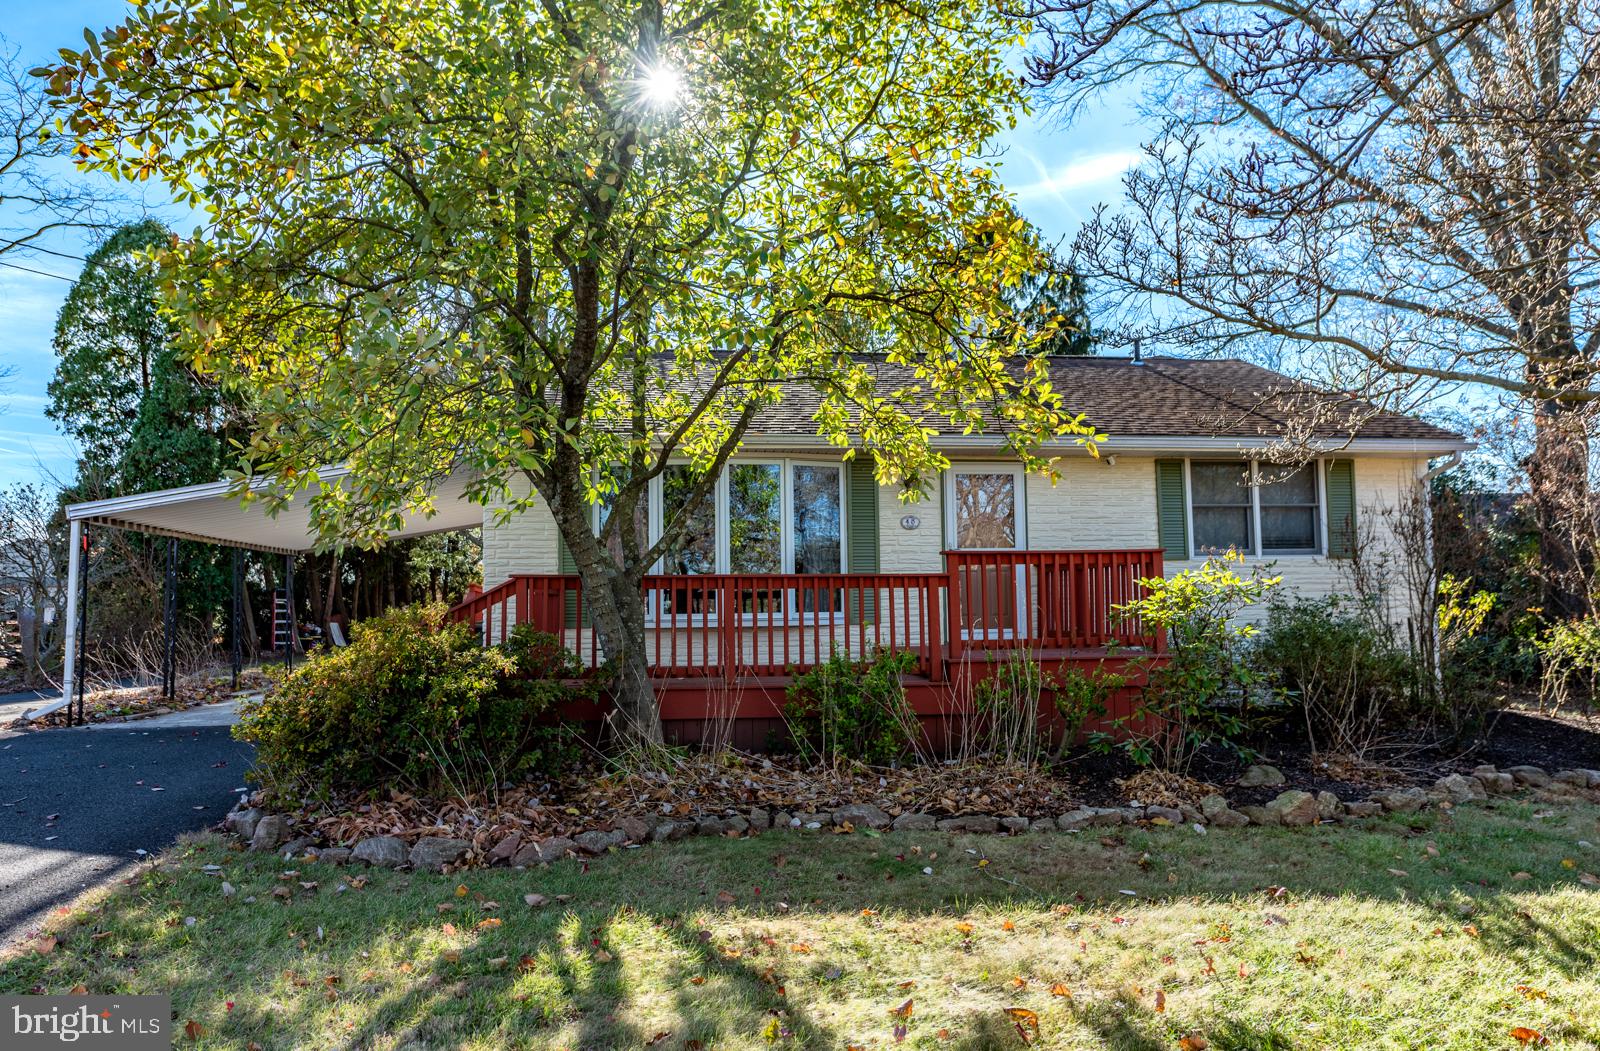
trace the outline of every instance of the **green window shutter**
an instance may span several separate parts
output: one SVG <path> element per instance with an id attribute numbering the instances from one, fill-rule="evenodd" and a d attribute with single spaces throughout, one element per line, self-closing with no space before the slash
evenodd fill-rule
<path id="1" fill-rule="evenodd" d="M 573 574 L 578 572 L 574 557 L 564 539 L 558 534 L 558 571 L 563 574 Z M 576 593 L 569 591 L 564 594 L 565 613 L 564 621 L 566 628 L 578 627 L 578 599 Z"/>
<path id="2" fill-rule="evenodd" d="M 863 453 L 850 461 L 847 467 L 845 521 L 847 541 L 847 571 L 855 573 L 876 573 L 879 569 L 879 527 L 878 486 L 871 457 Z M 846 606 L 852 616 L 861 621 L 871 621 L 875 618 L 876 593 L 850 595 Z"/>
<path id="3" fill-rule="evenodd" d="M 870 457 L 862 455 L 849 462 L 846 489 L 846 519 L 848 558 L 847 570 L 851 572 L 876 573 L 879 568 L 879 528 L 878 485 Z"/>
<path id="4" fill-rule="evenodd" d="M 1329 461 L 1326 468 L 1325 487 L 1327 495 L 1329 558 L 1348 558 L 1353 557 L 1357 534 L 1353 460 L 1344 459 Z"/>
<path id="5" fill-rule="evenodd" d="M 1157 460 L 1155 464 L 1157 498 L 1158 540 L 1168 561 L 1179 561 L 1189 559 L 1189 550 L 1185 493 L 1184 466 L 1182 460 Z"/>

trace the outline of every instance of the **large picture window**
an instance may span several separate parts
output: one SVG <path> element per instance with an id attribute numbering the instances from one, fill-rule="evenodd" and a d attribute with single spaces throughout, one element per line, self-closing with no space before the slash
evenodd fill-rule
<path id="1" fill-rule="evenodd" d="M 1195 557 L 1203 557 L 1235 550 L 1247 555 L 1318 554 L 1322 549 L 1321 527 L 1320 462 L 1294 466 L 1252 462 L 1191 460 L 1188 464 L 1191 523 Z"/>
<path id="2" fill-rule="evenodd" d="M 698 500 L 694 498 L 696 476 L 688 466 L 670 465 L 652 485 L 646 534 L 652 541 L 662 535 L 668 522 L 684 526 L 680 541 L 662 557 L 657 573 L 683 575 L 722 573 L 755 574 L 800 573 L 804 574 L 841 573 L 845 564 L 843 517 L 843 466 L 773 458 L 765 461 L 741 460 L 731 463 Z M 610 509 L 602 503 L 595 511 L 596 528 L 603 525 Z"/>

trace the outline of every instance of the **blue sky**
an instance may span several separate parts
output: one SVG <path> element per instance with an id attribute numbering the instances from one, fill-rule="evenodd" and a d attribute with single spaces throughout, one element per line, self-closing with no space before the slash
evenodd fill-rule
<path id="1" fill-rule="evenodd" d="M 70 443 L 44 415 L 47 384 L 55 366 L 51 340 L 55 319 L 70 281 L 23 272 L 17 265 L 71 279 L 81 267 L 75 260 L 39 253 L 11 253 L 0 268 L 0 364 L 16 371 L 0 396 L 0 485 L 54 478 L 69 480 L 75 455 Z M 1001 170 L 1025 214 L 1052 239 L 1071 235 L 1098 202 L 1118 199 L 1121 173 L 1138 160 L 1139 126 L 1127 101 L 1113 98 L 1069 127 L 1047 114 L 1029 117 L 1009 139 Z M 2 31 L 12 47 L 21 47 L 23 62 L 30 67 L 52 59 L 57 48 L 81 46 L 84 26 L 100 28 L 123 18 L 124 0 L 54 0 L 50 3 L 8 4 Z M 62 237 L 43 243 L 43 247 L 79 257 L 93 246 L 82 238 Z M 170 222 L 187 221 L 183 212 L 162 208 L 159 199 L 129 204 L 130 219 L 143 207 Z"/>

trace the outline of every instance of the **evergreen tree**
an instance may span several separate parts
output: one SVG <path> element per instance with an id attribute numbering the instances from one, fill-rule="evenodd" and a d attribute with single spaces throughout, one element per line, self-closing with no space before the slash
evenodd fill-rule
<path id="1" fill-rule="evenodd" d="M 45 412 L 79 443 L 81 454 L 80 474 L 105 475 L 109 484 L 116 485 L 109 476 L 127 448 L 144 398 L 152 386 L 157 359 L 170 342 L 171 326 L 157 308 L 159 291 L 154 276 L 139 264 L 137 253 L 169 240 L 170 234 L 159 222 L 148 220 L 116 229 L 89 257 L 58 314 L 53 344 L 59 360 L 48 390 L 50 400 Z"/>
<path id="2" fill-rule="evenodd" d="M 167 242 L 171 235 L 161 224 L 148 220 L 117 229 L 90 257 L 58 315 L 54 345 L 60 361 L 49 387 L 47 414 L 81 445 L 76 479 L 61 496 L 66 503 L 213 481 L 219 477 L 232 413 L 217 386 L 201 379 L 179 357 L 172 340 L 172 325 L 159 309 L 157 282 L 137 257 L 141 251 Z M 99 623 L 91 629 L 112 648 L 131 644 L 159 629 L 166 540 L 127 534 L 109 538 L 96 551 L 95 596 L 90 615 Z M 229 554 L 210 545 L 180 543 L 177 598 L 181 629 L 207 637 L 229 598 Z"/>

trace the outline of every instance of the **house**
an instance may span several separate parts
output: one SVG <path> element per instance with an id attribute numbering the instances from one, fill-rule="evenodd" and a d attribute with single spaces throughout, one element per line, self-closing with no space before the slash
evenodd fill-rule
<path id="1" fill-rule="evenodd" d="M 1354 399 L 1321 394 L 1276 373 L 1236 360 L 1054 358 L 1054 385 L 1107 439 L 1098 458 L 1067 442 L 1060 449 L 1058 482 L 1025 473 L 992 435 L 939 434 L 934 443 L 952 462 L 937 488 L 908 504 L 894 486 L 879 486 L 865 457 L 847 460 L 815 435 L 815 393 L 798 385 L 761 419 L 719 478 L 714 500 L 685 507 L 686 473 L 671 467 L 651 484 L 648 528 L 655 537 L 667 516 L 690 515 L 689 541 L 646 578 L 647 645 L 669 735 L 694 740 L 714 710 L 739 722 L 746 745 L 774 727 L 790 677 L 838 652 L 911 651 L 919 663 L 907 686 L 925 716 L 961 706 L 967 687 L 996 660 L 1020 651 L 1048 665 L 1117 663 L 1160 652 L 1163 640 L 1148 626 L 1116 616 L 1113 608 L 1139 594 L 1138 580 L 1197 567 L 1208 554 L 1235 549 L 1301 594 L 1321 596 L 1350 588 L 1352 556 L 1361 550 L 1369 564 L 1405 549 L 1391 512 L 1415 495 L 1438 457 L 1457 458 L 1471 446 L 1455 433 Z M 485 590 L 452 611 L 495 643 L 522 621 L 556 633 L 592 667 L 605 661 L 584 614 L 582 588 L 549 512 L 537 506 L 508 519 L 465 502 L 457 478 L 436 493 L 437 515 L 410 518 L 396 536 L 482 525 Z M 303 501 L 272 517 L 228 499 L 222 483 L 70 506 L 73 530 L 96 523 L 294 555 L 315 543 Z M 1410 603 L 1397 576 L 1382 596 L 1398 631 Z M 1291 463 L 1278 463 L 1274 453 L 1302 449 Z M 884 382 L 895 382 L 894 367 L 880 362 Z"/>
<path id="2" fill-rule="evenodd" d="M 769 729 L 789 677 L 834 653 L 890 648 L 919 654 L 913 699 L 924 713 L 959 702 L 964 685 L 1000 656 L 1023 649 L 1047 665 L 1096 664 L 1158 649 L 1161 641 L 1144 625 L 1119 619 L 1112 608 L 1138 594 L 1136 580 L 1198 567 L 1208 555 L 1236 550 L 1304 596 L 1350 591 L 1358 546 L 1368 567 L 1405 556 L 1396 512 L 1418 492 L 1434 458 L 1458 456 L 1471 446 L 1454 432 L 1350 398 L 1330 397 L 1244 361 L 1080 357 L 1054 360 L 1052 373 L 1070 408 L 1109 436 L 1099 458 L 1064 443 L 1056 482 L 1025 473 L 994 436 L 943 434 L 934 443 L 952 462 L 936 489 L 907 504 L 896 487 L 878 485 L 866 457 L 848 461 L 817 437 L 810 416 L 816 394 L 798 386 L 757 425 L 721 474 L 714 499 L 691 509 L 680 499 L 688 477 L 670 470 L 651 485 L 648 530 L 653 540 L 669 517 L 691 516 L 690 540 L 647 580 L 647 639 L 669 733 L 692 740 L 711 698 L 728 696 L 754 736 Z M 523 618 L 558 633 L 590 663 L 604 660 L 581 616 L 581 588 L 550 513 L 536 508 L 499 523 L 486 516 L 483 537 L 485 591 L 456 610 L 493 642 Z M 1379 581 L 1387 617 L 1402 632 L 1411 605 L 1401 572 Z M 1274 463 L 1272 452 L 1303 449 L 1289 464 Z"/>

